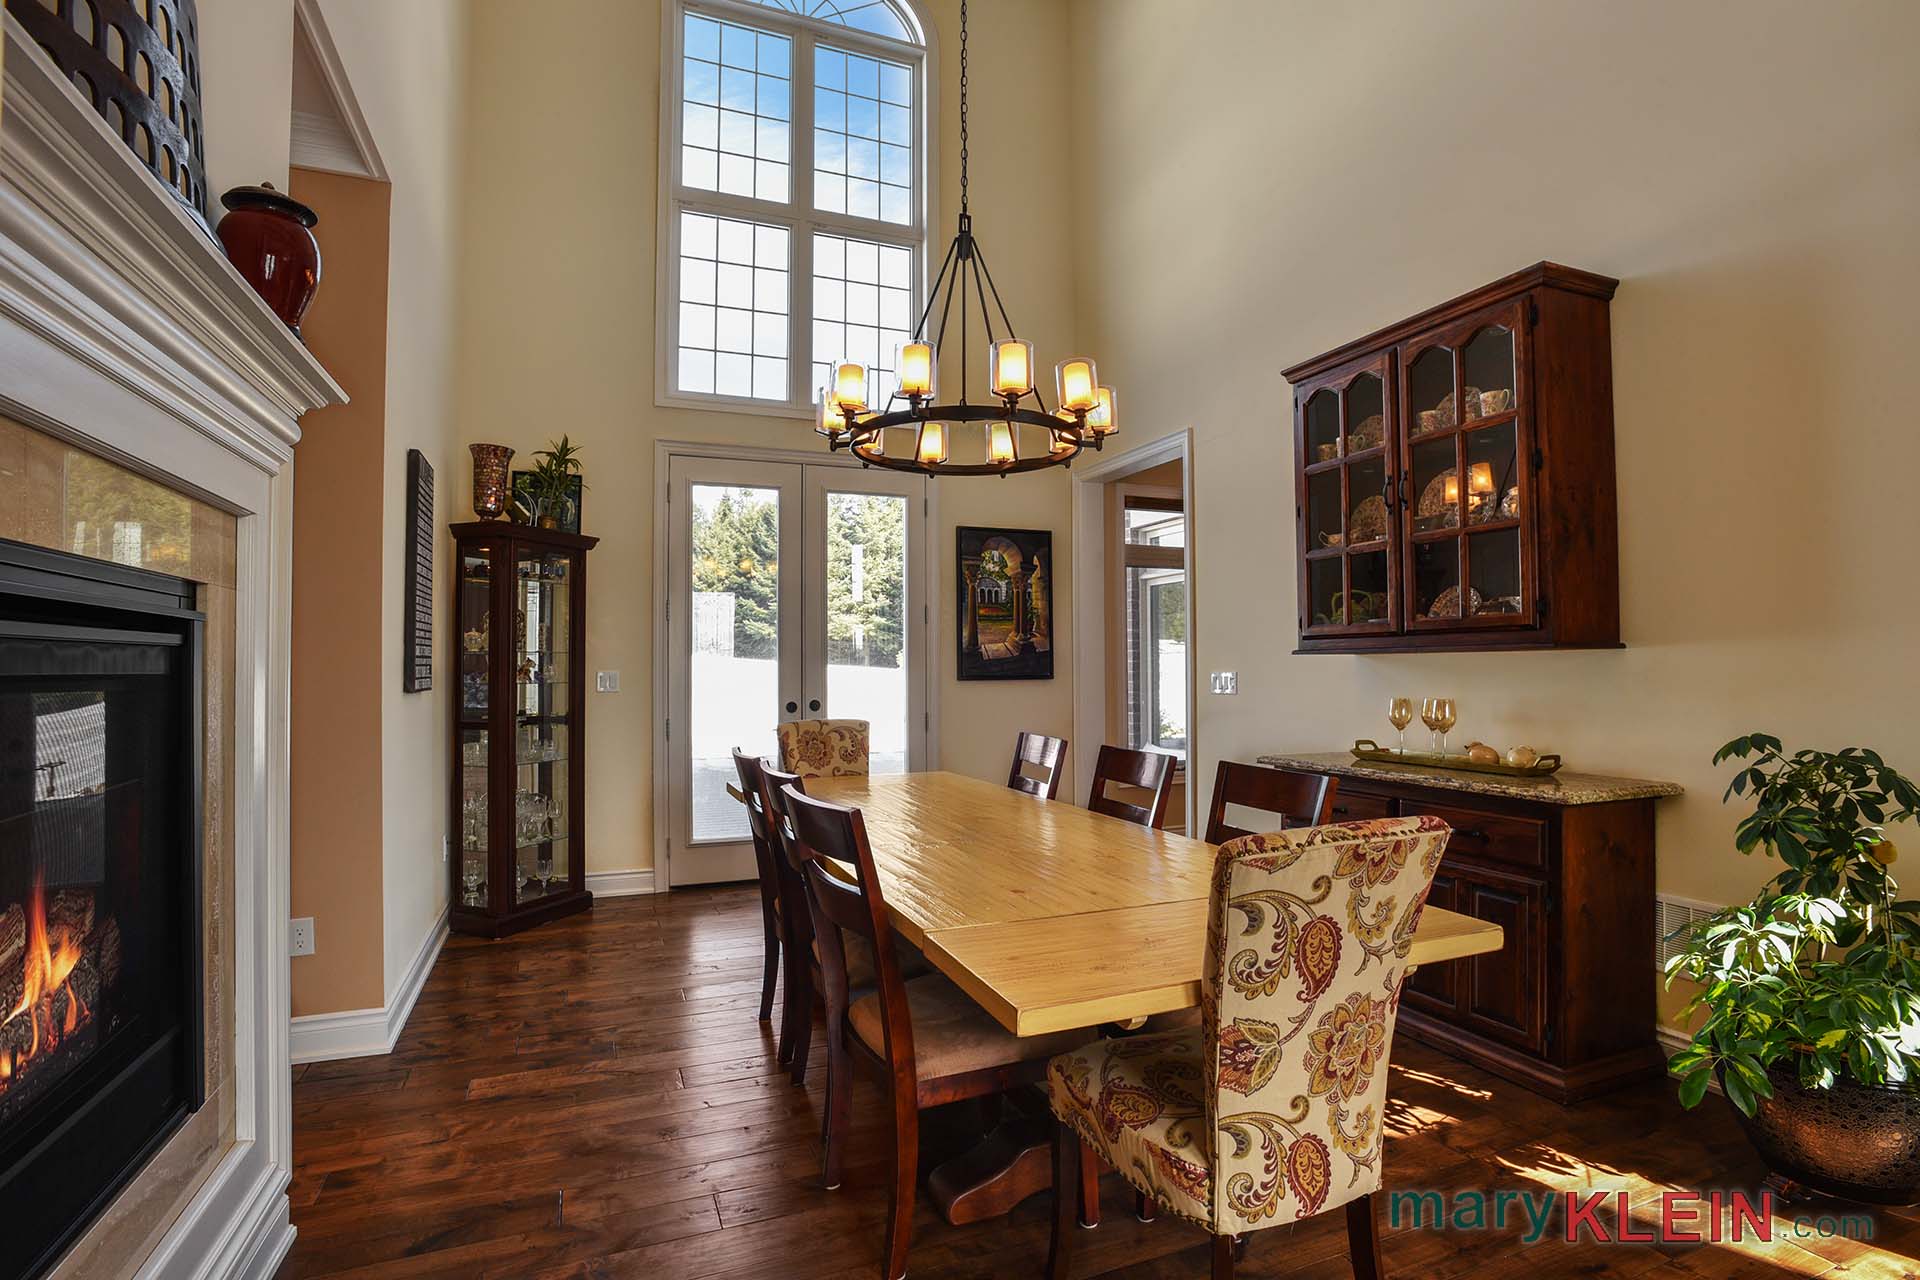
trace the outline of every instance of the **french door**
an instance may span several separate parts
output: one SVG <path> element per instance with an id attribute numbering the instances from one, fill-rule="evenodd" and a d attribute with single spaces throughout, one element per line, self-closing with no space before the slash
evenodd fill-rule
<path id="1" fill-rule="evenodd" d="M 799 719 L 862 719 L 871 725 L 871 770 L 877 774 L 922 769 L 927 760 L 928 595 L 925 479 L 865 468 L 676 455 L 669 460 L 668 701 L 665 738 L 669 771 L 669 883 L 673 886 L 751 879 L 756 874 L 745 810 L 725 789 L 737 779 L 731 749 L 778 760 L 774 724 Z"/>

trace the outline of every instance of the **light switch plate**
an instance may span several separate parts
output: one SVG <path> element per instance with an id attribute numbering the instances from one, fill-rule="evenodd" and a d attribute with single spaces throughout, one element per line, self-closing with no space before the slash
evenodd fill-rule
<path id="1" fill-rule="evenodd" d="M 290 949 L 289 954 L 293 957 L 312 955 L 315 951 L 315 932 L 313 917 L 292 919 L 289 938 Z"/>
<path id="2" fill-rule="evenodd" d="M 1237 672 L 1211 672 L 1210 692 L 1217 695 L 1232 695 L 1237 693 Z"/>
<path id="3" fill-rule="evenodd" d="M 596 686 L 598 692 L 604 693 L 619 692 L 619 670 L 598 671 Z"/>

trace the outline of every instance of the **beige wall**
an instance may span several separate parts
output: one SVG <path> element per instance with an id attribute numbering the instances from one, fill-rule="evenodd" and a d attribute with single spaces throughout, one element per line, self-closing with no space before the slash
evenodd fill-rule
<path id="1" fill-rule="evenodd" d="M 1660 806 L 1658 884 L 1663 891 L 1720 902 L 1746 897 L 1773 867 L 1735 855 L 1711 752 L 1731 735 L 1764 727 L 1793 743 L 1873 745 L 1910 771 L 1920 768 L 1912 661 L 1920 620 L 1909 560 L 1920 539 L 1920 436 L 1907 392 L 1919 267 L 1919 7 L 1898 0 L 1819 7 L 1671 3 L 1376 5 L 1075 0 L 1074 138 L 1103 198 L 1078 202 L 1075 235 L 1080 337 L 1124 391 L 1135 437 L 1194 427 L 1200 670 L 1239 670 L 1240 695 L 1197 699 L 1208 756 L 1246 758 L 1264 749 L 1328 749 L 1384 728 L 1389 695 L 1455 695 L 1465 736 L 1558 749 L 1577 768 L 1675 779 L 1689 794 Z M 1622 278 L 1613 316 L 1624 651 L 1361 657 L 1289 655 L 1295 639 L 1290 394 L 1277 369 L 1544 257 Z"/>
<path id="2" fill-rule="evenodd" d="M 811 449 L 819 442 L 802 419 L 655 407 L 654 375 L 660 6 L 619 0 L 576 0 L 563 22 L 528 22 L 524 5 L 484 0 L 473 13 L 465 274 L 470 284 L 460 351 L 460 428 L 464 441 L 500 441 L 525 454 L 564 432 L 585 447 L 584 530 L 603 539 L 593 554 L 588 666 L 622 671 L 622 693 L 593 696 L 588 771 L 588 871 L 652 866 L 652 755 L 654 444 L 663 439 Z M 972 205 L 1006 305 L 1045 363 L 1070 353 L 1073 332 L 1067 188 L 1052 178 L 1067 119 L 1064 6 L 1054 0 L 981 0 L 973 6 Z M 940 490 L 940 618 L 933 642 L 946 677 L 939 746 L 944 767 L 1003 776 L 1016 726 L 1065 735 L 1071 727 L 1070 621 L 1057 629 L 1056 678 L 1046 684 L 958 684 L 951 679 L 954 525 L 1000 523 L 1055 531 L 1057 609 L 1071 598 L 1067 484 L 1058 473 L 1001 481 L 945 481 Z M 938 35 L 941 187 L 934 253 L 944 251 L 958 206 L 957 0 L 930 5 Z M 466 511 L 471 485 L 464 474 L 451 487 L 450 515 Z"/>
<path id="3" fill-rule="evenodd" d="M 383 1004 L 383 850 L 382 661 L 386 638 L 379 593 L 369 589 L 368 565 L 380 565 L 385 498 L 382 482 L 386 420 L 389 184 L 295 167 L 289 192 L 316 211 L 325 241 L 323 284 L 301 327 L 308 345 L 352 399 L 306 416 L 295 456 L 290 770 L 291 916 L 315 919 L 316 952 L 291 960 L 291 997 L 294 1016 L 374 1007 Z"/>

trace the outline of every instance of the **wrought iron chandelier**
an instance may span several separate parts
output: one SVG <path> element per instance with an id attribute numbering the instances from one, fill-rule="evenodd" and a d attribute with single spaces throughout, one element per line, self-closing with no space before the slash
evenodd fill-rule
<path id="1" fill-rule="evenodd" d="M 1056 409 L 1049 410 L 1034 377 L 1034 344 L 1018 337 L 1001 301 L 971 221 L 968 203 L 968 76 L 967 3 L 962 0 L 960 11 L 960 136 L 961 206 L 957 230 L 909 340 L 898 346 L 895 364 L 897 386 L 884 407 L 867 405 L 868 370 L 859 363 L 841 363 L 817 397 L 817 429 L 833 450 L 847 448 L 865 464 L 930 475 L 1006 475 L 1070 463 L 1084 447 L 1100 449 L 1117 428 L 1114 390 L 1099 383 L 1093 359 L 1075 356 L 1055 365 Z M 976 299 L 989 351 L 988 402 L 972 403 L 967 394 L 969 291 Z M 935 404 L 937 357 L 945 345 L 956 292 L 959 297 L 960 390 L 957 401 Z M 986 434 L 984 463 L 959 463 L 949 460 L 953 427 L 982 423 Z M 885 440 L 888 428 L 913 428 L 917 434 L 912 452 L 895 456 L 887 452 Z M 1048 448 L 1035 454 L 1020 451 L 1020 425 L 1044 429 Z M 929 342 L 926 329 L 937 299 L 940 306 L 939 327 Z M 1006 336 L 996 338 L 995 312 Z"/>

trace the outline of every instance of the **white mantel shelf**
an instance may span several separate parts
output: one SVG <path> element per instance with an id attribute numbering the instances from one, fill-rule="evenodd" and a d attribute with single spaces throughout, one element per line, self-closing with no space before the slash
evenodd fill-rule
<path id="1" fill-rule="evenodd" d="M 302 414 L 347 399 L 341 387 L 241 278 L 214 240 L 108 129 L 9 13 L 0 107 L 0 413 L 112 459 L 236 516 L 231 778 L 227 816 L 234 852 L 230 929 L 234 968 L 232 1056 L 235 1140 L 133 1274 L 141 1280 L 268 1280 L 292 1241 L 287 1190 L 291 1169 L 288 946 L 288 804 L 293 455 Z"/>

